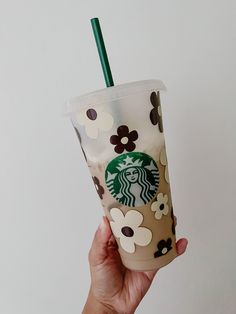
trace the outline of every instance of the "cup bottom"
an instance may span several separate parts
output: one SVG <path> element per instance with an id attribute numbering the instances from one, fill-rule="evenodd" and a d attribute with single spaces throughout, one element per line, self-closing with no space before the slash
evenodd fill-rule
<path id="1" fill-rule="evenodd" d="M 174 249 L 171 253 L 170 251 L 168 255 L 167 255 L 149 260 L 130 260 L 124 259 L 121 257 L 122 258 L 122 262 L 125 267 L 131 270 L 138 271 L 148 271 L 157 270 L 165 266 L 175 259 L 177 257 L 177 253 Z"/>

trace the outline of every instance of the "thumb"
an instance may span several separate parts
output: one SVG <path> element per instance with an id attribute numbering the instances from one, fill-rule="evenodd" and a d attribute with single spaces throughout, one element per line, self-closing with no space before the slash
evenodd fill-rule
<path id="1" fill-rule="evenodd" d="M 91 267 L 94 267 L 99 265 L 103 263 L 107 256 L 107 251 L 108 243 L 112 233 L 111 230 L 107 217 L 103 216 L 103 219 L 96 232 L 89 253 L 89 262 Z"/>

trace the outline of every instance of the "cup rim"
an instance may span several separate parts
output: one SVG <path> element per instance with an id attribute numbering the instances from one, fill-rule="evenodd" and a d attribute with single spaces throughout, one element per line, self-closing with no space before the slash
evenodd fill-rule
<path id="1" fill-rule="evenodd" d="M 106 88 L 98 90 L 75 97 L 71 98 L 66 104 L 66 110 L 65 114 L 70 114 L 81 109 L 85 108 L 91 104 L 95 107 L 101 105 L 105 103 L 114 101 L 133 95 L 144 92 L 153 91 L 165 91 L 166 89 L 164 84 L 161 80 L 153 79 L 148 80 L 143 80 L 125 83 Z"/>

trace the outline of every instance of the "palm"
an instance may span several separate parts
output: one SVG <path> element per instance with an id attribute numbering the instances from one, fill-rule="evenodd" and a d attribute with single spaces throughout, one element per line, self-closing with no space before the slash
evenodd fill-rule
<path id="1" fill-rule="evenodd" d="M 132 308 L 132 311 L 134 311 L 147 291 L 150 286 L 156 272 L 152 271 L 148 272 L 140 272 L 132 271 L 124 267 L 121 261 L 119 253 L 118 253 L 116 244 L 110 242 L 107 249 L 107 255 L 103 263 L 94 267 L 92 270 L 92 277 L 96 284 L 96 298 L 103 301 L 104 303 L 109 304 L 117 311 L 126 312 L 128 308 Z"/>

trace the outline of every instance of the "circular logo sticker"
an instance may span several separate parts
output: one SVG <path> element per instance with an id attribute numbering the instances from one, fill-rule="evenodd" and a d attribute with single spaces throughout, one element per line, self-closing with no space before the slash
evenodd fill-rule
<path id="1" fill-rule="evenodd" d="M 113 197 L 120 203 L 127 206 L 132 207 L 136 207 L 141 206 L 147 203 L 154 198 L 158 188 L 159 184 L 159 171 L 156 162 L 148 155 L 144 153 L 138 152 L 133 152 L 120 155 L 111 161 L 108 165 L 105 172 L 105 181 L 108 188 Z"/>

